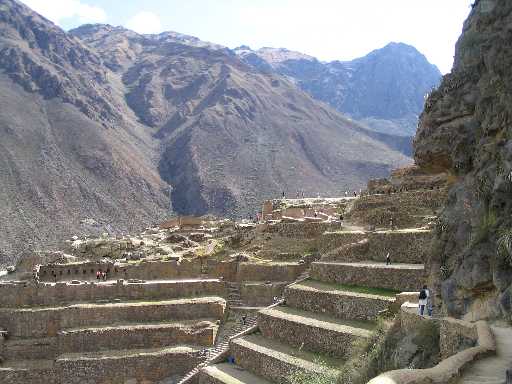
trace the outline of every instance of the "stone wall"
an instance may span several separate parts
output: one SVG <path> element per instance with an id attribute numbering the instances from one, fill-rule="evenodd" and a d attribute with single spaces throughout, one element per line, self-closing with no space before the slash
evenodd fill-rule
<path id="1" fill-rule="evenodd" d="M 246 281 L 267 281 L 290 282 L 295 280 L 306 268 L 306 264 L 294 263 L 255 263 L 246 262 L 238 264 L 237 281 L 243 282 Z"/>
<path id="2" fill-rule="evenodd" d="M 322 259 L 329 260 L 336 260 L 342 262 L 365 261 L 385 261 L 387 253 L 390 252 L 391 261 L 395 263 L 424 263 L 428 258 L 431 251 L 430 244 L 433 235 L 431 231 L 427 230 L 402 231 L 380 231 L 367 233 L 366 238 L 355 243 L 347 244 L 341 246 L 323 254 Z"/>
<path id="3" fill-rule="evenodd" d="M 336 358 L 346 358 L 350 354 L 354 342 L 359 339 L 369 336 L 370 332 L 359 329 L 352 329 L 353 332 L 349 331 L 349 327 L 345 327 L 345 331 L 342 332 L 334 326 L 326 327 L 322 325 L 320 319 L 316 319 L 306 323 L 304 318 L 298 320 L 294 318 L 293 313 L 278 312 L 279 316 L 273 316 L 273 310 L 263 310 L 258 313 L 258 326 L 263 336 L 269 339 L 278 341 L 296 348 L 303 348 L 308 351 Z"/>
<path id="4" fill-rule="evenodd" d="M 57 355 L 57 337 L 46 337 L 48 338 L 30 339 L 9 339 L 0 344 L 0 357 L 6 360 L 44 360 Z"/>
<path id="5" fill-rule="evenodd" d="M 467 322 L 450 318 L 443 318 L 440 324 L 440 348 L 441 358 L 444 359 L 454 355 L 462 350 L 473 347 L 477 344 L 478 337 L 477 330 L 475 325 Z"/>
<path id="6" fill-rule="evenodd" d="M 414 332 L 418 327 L 418 322 L 423 322 L 434 321 L 439 323 L 440 329 L 440 350 L 441 358 L 445 359 L 456 354 L 461 351 L 476 346 L 478 339 L 478 335 L 475 323 L 471 323 L 464 321 L 446 317 L 438 319 L 433 319 L 429 317 L 421 316 L 416 313 L 400 310 L 400 326 L 407 332 Z"/>
<path id="7" fill-rule="evenodd" d="M 98 284 L 94 282 L 88 283 L 72 284 L 63 282 L 54 284 L 48 283 L 31 284 L 23 283 L 0 283 L 0 308 L 32 306 L 53 306 L 67 303 L 92 302 L 99 300 L 111 300 L 115 299 L 128 300 L 156 300 L 180 298 L 199 296 L 215 296 L 226 297 L 225 283 L 219 280 L 187 281 L 179 281 L 157 282 L 153 281 L 138 283 L 131 283 L 121 280 L 117 282 Z"/>
<path id="8" fill-rule="evenodd" d="M 341 319 L 360 320 L 375 320 L 380 312 L 387 309 L 394 301 L 394 297 L 378 297 L 371 295 L 356 293 L 344 293 L 337 291 L 326 292 L 325 290 L 306 286 L 295 286 L 293 285 L 285 289 L 285 299 L 288 306 L 310 312 L 330 315 Z"/>
<path id="9" fill-rule="evenodd" d="M 412 291 L 416 290 L 424 284 L 425 278 L 425 272 L 423 269 L 395 268 L 387 268 L 381 265 L 375 265 L 364 267 L 356 265 L 344 264 L 318 263 L 312 263 L 311 276 L 314 280 L 333 283 L 389 289 L 399 291 Z"/>
<path id="10" fill-rule="evenodd" d="M 361 241 L 367 238 L 367 233 L 360 231 L 347 231 L 343 232 L 327 232 L 322 234 L 318 241 L 318 249 L 320 254 L 322 255 L 328 252 L 341 247 L 347 245 Z M 337 229 L 341 229 L 339 226 Z"/>
<path id="11" fill-rule="evenodd" d="M 363 196 L 359 199 L 355 201 L 352 210 L 346 215 L 349 220 L 355 224 L 360 225 L 370 225 L 379 228 L 389 228 L 391 218 L 393 218 L 393 224 L 398 228 L 404 228 L 419 227 L 426 224 L 424 217 L 433 215 L 443 206 L 446 199 L 447 193 L 445 189 L 434 190 L 430 190 L 378 195 L 373 195 Z"/>
<path id="12" fill-rule="evenodd" d="M 267 225 L 264 230 L 264 232 L 269 233 L 273 233 L 278 234 L 284 237 L 301 239 L 304 238 L 314 238 L 319 236 L 325 232 L 340 229 L 340 224 L 332 223 L 319 223 L 297 222 L 292 223 L 278 223 L 271 225 Z"/>
<path id="13" fill-rule="evenodd" d="M 242 283 L 240 288 L 241 298 L 244 304 L 250 306 L 263 306 L 272 305 L 274 297 L 281 297 L 283 293 L 284 288 L 289 283 L 285 282 L 274 282 L 270 283 L 262 282 L 249 282 L 247 283 Z"/>
<path id="14" fill-rule="evenodd" d="M 212 259 L 207 259 L 207 264 L 208 276 L 216 278 L 222 278 L 226 281 L 236 281 L 236 276 L 238 268 L 238 261 L 219 261 Z"/>
<path id="15" fill-rule="evenodd" d="M 57 384 L 73 384 L 96 383 L 100 384 L 142 383 L 155 383 L 162 379 L 175 375 L 181 375 L 187 372 L 200 363 L 199 351 L 184 347 L 151 352 L 139 353 L 130 353 L 110 358 L 97 357 L 93 356 L 82 358 L 71 356 L 57 359 L 55 366 L 55 373 L 51 377 L 58 378 Z"/>
<path id="16" fill-rule="evenodd" d="M 107 304 L 78 304 L 60 307 L 21 309 L 0 309 L 0 327 L 7 330 L 11 337 L 31 338 L 56 336 L 59 331 L 68 328 L 103 326 L 116 323 L 137 323 L 160 322 L 172 320 L 202 319 L 223 319 L 226 304 L 225 300 L 218 298 L 202 298 L 198 299 L 177 300 L 157 302 L 146 302 Z"/>
<path id="17" fill-rule="evenodd" d="M 55 380 L 57 377 L 52 367 L 37 369 L 19 368 L 15 369 L 2 367 L 0 365 L 0 383 L 5 384 L 47 384 L 51 382 L 53 384 L 62 384 Z M 52 377 L 54 381 L 50 381 Z"/>
<path id="18" fill-rule="evenodd" d="M 103 350 L 130 349 L 142 349 L 161 348 L 173 345 L 189 345 L 209 347 L 213 345 L 217 331 L 217 326 L 211 322 L 205 321 L 201 323 L 185 323 L 123 326 L 69 330 L 59 332 L 57 339 L 57 349 L 59 354 L 82 352 L 95 352 Z"/>
<path id="19" fill-rule="evenodd" d="M 19 384 L 23 383 L 38 384 L 102 384 L 155 383 L 162 379 L 176 375 L 182 375 L 194 367 L 200 362 L 199 351 L 189 348 L 182 347 L 148 353 L 127 353 L 123 355 L 107 357 L 91 356 L 84 358 L 70 357 L 58 358 L 54 364 L 44 368 L 35 369 L 23 368 L 10 368 L 0 367 L 0 384 Z"/>
<path id="20" fill-rule="evenodd" d="M 144 261 L 134 264 L 109 264 L 105 263 L 65 264 L 57 264 L 41 266 L 39 273 L 39 277 L 41 281 L 55 281 L 87 280 L 94 281 L 98 270 L 106 271 L 109 279 L 172 279 L 200 277 L 202 272 L 202 264 L 200 259 L 186 260 L 176 261 L 177 260 L 148 262 Z"/>

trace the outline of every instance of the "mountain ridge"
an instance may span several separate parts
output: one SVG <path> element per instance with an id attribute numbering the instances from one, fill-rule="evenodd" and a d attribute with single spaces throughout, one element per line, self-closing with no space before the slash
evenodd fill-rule
<path id="1" fill-rule="evenodd" d="M 0 81 L 3 85 L 2 99 L 7 108 L 0 111 L 0 130 L 3 134 L 0 179 L 1 200 L 7 202 L 0 210 L 1 216 L 10 218 L 0 236 L 1 260 L 15 260 L 23 252 L 49 245 L 75 233 L 106 231 L 120 233 L 147 225 L 166 216 L 169 204 L 168 185 L 173 185 L 172 202 L 176 213 L 201 215 L 207 213 L 240 217 L 252 216 L 262 200 L 280 195 L 283 190 L 288 196 L 302 190 L 309 195 L 326 194 L 333 195 L 363 187 L 369 177 L 384 177 L 391 169 L 409 163 L 405 139 L 389 134 L 375 133 L 301 90 L 294 81 L 276 72 L 264 73 L 228 50 L 216 48 L 182 34 L 141 35 L 126 29 L 103 25 L 85 26 L 67 33 L 14 0 L 0 0 L 0 6 L 7 10 L 0 20 Z"/>

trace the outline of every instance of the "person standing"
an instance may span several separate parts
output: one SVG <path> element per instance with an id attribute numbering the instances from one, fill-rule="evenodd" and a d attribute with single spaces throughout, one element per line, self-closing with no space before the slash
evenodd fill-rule
<path id="1" fill-rule="evenodd" d="M 424 285 L 420 292 L 419 296 L 418 307 L 418 312 L 422 317 L 424 313 L 428 303 L 429 295 L 429 291 L 426 285 Z"/>
<path id="2" fill-rule="evenodd" d="M 386 256 L 386 265 L 390 265 L 391 263 L 390 256 L 390 252 L 388 252 Z"/>

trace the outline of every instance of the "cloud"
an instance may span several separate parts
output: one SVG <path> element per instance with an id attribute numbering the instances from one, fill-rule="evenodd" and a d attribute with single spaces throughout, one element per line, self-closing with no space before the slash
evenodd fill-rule
<path id="1" fill-rule="evenodd" d="M 162 25 L 159 16 L 154 13 L 147 11 L 141 11 L 128 20 L 126 24 L 127 28 L 139 33 L 144 34 L 151 34 L 158 33 L 162 31 Z"/>
<path id="2" fill-rule="evenodd" d="M 77 18 L 79 23 L 104 23 L 107 19 L 107 15 L 103 8 L 83 3 L 79 0 L 22 0 L 27 6 L 55 23 L 60 25 L 64 19 Z"/>

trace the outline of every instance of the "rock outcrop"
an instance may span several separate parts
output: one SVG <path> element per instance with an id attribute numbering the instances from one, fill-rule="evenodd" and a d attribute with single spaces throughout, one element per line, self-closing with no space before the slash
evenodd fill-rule
<path id="1" fill-rule="evenodd" d="M 482 0 L 474 2 L 471 14 L 464 25 L 463 33 L 457 44 L 454 67 L 451 73 L 445 76 L 439 88 L 431 93 L 426 101 L 415 143 L 415 161 L 422 169 L 434 173 L 447 171 L 449 181 L 452 185 L 444 211 L 438 222 L 435 246 L 429 266 L 436 293 L 442 300 L 444 310 L 451 316 L 465 316 L 469 319 L 493 317 L 509 317 L 512 313 L 512 266 L 507 244 L 510 240 L 512 201 L 510 197 L 512 189 L 512 144 L 511 140 L 512 98 L 510 66 L 512 62 L 512 3 L 505 1 Z"/>

